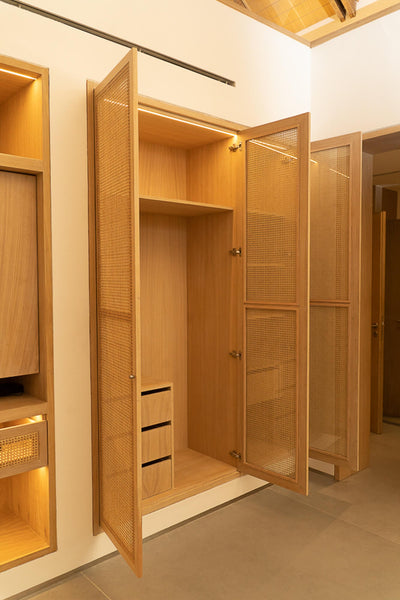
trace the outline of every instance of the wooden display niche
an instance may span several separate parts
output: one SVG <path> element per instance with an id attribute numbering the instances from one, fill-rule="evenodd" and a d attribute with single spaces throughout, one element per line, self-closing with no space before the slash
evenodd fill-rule
<path id="1" fill-rule="evenodd" d="M 7 338 L 5 353 L 0 350 L 0 387 L 22 383 L 23 394 L 0 396 L 0 438 L 8 431 L 19 432 L 19 425 L 26 424 L 29 431 L 38 429 L 33 423 L 40 423 L 40 438 L 37 442 L 41 461 L 29 460 L 29 453 L 32 449 L 29 436 L 13 437 L 11 443 L 0 442 L 0 520 L 0 571 L 1 571 L 56 550 L 54 442 L 52 309 L 50 181 L 49 151 L 48 70 L 7 57 L 0 56 L 0 182 L 1 187 L 0 207 L 9 235 L 1 235 L 7 246 L 0 259 L 0 329 Z M 17 456 L 14 464 L 10 447 Z"/>

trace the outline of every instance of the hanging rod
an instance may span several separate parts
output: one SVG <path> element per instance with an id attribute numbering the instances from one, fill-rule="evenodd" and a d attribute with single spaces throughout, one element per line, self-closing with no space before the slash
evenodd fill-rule
<path id="1" fill-rule="evenodd" d="M 84 32 L 128 48 L 136 48 L 138 52 L 179 67 L 220 82 L 227 85 L 235 87 L 236 82 L 228 78 L 203 69 L 161 53 L 100 30 L 48 11 L 17 0 L 0 0 L 0 2 L 7 4 L 63 24 L 67 26 Z"/>

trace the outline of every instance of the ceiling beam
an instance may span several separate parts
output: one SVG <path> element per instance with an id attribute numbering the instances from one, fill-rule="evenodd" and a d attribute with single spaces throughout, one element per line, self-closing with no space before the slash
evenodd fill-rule
<path id="1" fill-rule="evenodd" d="M 346 10 L 341 0 L 329 0 L 329 3 L 333 9 L 336 15 L 342 23 L 343 22 L 344 22 L 346 18 Z"/>

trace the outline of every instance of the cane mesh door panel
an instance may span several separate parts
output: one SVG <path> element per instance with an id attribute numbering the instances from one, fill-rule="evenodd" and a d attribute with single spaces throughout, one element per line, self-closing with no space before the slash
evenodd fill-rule
<path id="1" fill-rule="evenodd" d="M 245 368 L 244 445 L 243 470 L 302 493 L 307 493 L 308 423 L 308 212 L 309 127 L 308 114 L 245 132 L 246 190 L 246 276 L 244 313 L 245 331 Z"/>
<path id="2" fill-rule="evenodd" d="M 360 215 L 360 178 L 359 155 L 361 150 L 359 133 L 335 139 L 318 142 L 312 145 L 311 164 L 310 239 L 310 291 L 310 456 L 337 464 L 346 464 L 357 469 L 358 370 L 359 340 L 358 330 Z"/>
<path id="3" fill-rule="evenodd" d="M 137 276 L 135 265 L 135 253 L 136 201 L 135 196 L 136 176 L 133 150 L 136 132 L 135 109 L 134 105 L 136 96 L 132 55 L 128 55 L 105 81 L 96 88 L 94 98 L 95 132 L 96 204 L 96 247 L 97 315 L 98 423 L 100 523 L 132 567 L 140 574 L 141 566 L 141 542 L 140 469 L 137 400 L 136 314 L 135 283 Z"/>

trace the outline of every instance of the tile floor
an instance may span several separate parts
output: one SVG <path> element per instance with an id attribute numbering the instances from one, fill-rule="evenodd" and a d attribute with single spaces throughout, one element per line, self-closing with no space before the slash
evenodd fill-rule
<path id="1" fill-rule="evenodd" d="M 120 556 L 114 556 L 69 577 L 61 583 L 28 598 L 39 600 L 330 600 L 400 600 L 400 426 L 385 424 L 383 436 L 372 435 L 371 468 L 337 484 L 328 476 L 311 472 L 310 477 L 310 495 L 306 499 L 274 486 L 267 488 L 144 543 L 144 576 L 139 580 L 133 575 Z"/>

